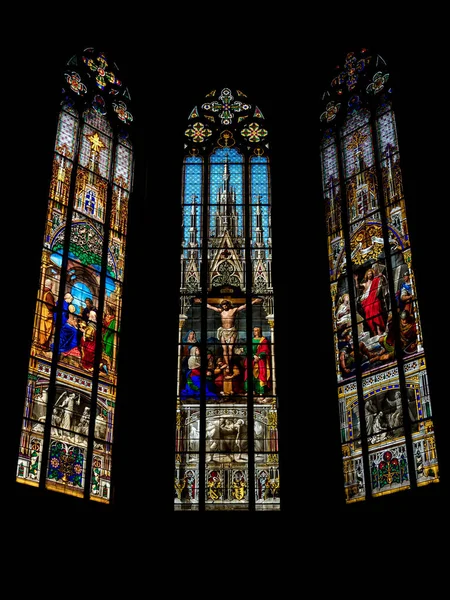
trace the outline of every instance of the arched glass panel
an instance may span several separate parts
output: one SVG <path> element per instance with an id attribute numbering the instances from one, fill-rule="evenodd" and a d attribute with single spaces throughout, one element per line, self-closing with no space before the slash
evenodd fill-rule
<path id="1" fill-rule="evenodd" d="M 181 273 L 176 412 L 175 473 L 174 500 L 176 510 L 278 510 L 280 506 L 280 488 L 275 360 L 274 290 L 272 284 L 271 199 L 269 136 L 261 110 L 249 101 L 243 92 L 224 89 L 211 91 L 203 103 L 191 110 L 186 131 L 186 154 L 183 165 Z"/>
<path id="2" fill-rule="evenodd" d="M 40 272 L 17 469 L 18 482 L 106 503 L 111 501 L 112 454 L 117 383 L 117 370 L 126 240 L 128 203 L 132 187 L 134 158 L 129 129 L 132 118 L 128 91 L 117 77 L 118 67 L 103 53 L 87 47 L 82 53 L 71 58 L 64 71 L 63 93 L 58 120 Z"/>
<path id="3" fill-rule="evenodd" d="M 389 74 L 385 60 L 362 49 L 359 53 L 349 52 L 324 97 L 324 106 L 320 116 L 322 138 L 321 142 L 322 182 L 326 211 L 337 384 L 346 502 L 350 503 L 439 481 L 439 475 L 425 356 L 403 191 L 396 124 L 392 104 Z"/>

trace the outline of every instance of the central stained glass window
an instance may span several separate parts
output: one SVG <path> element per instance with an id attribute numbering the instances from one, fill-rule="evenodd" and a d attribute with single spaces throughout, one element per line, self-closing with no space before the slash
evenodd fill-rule
<path id="1" fill-rule="evenodd" d="M 275 351 L 274 291 L 272 281 L 271 196 L 269 134 L 262 111 L 241 91 L 224 88 L 210 91 L 202 103 L 191 110 L 185 132 L 185 156 L 182 175 L 181 272 L 177 375 L 174 504 L 176 510 L 280 510 L 280 498 Z"/>

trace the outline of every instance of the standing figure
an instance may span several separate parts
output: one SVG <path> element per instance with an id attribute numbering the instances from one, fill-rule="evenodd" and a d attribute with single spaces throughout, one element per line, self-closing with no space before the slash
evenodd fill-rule
<path id="1" fill-rule="evenodd" d="M 367 436 L 371 436 L 373 433 L 373 427 L 375 419 L 379 411 L 376 404 L 374 397 L 369 397 L 364 406 L 364 410 L 366 427 L 366 432 Z"/>
<path id="2" fill-rule="evenodd" d="M 232 418 L 228 418 L 222 417 L 219 422 L 220 447 L 221 455 L 221 459 L 227 462 L 233 461 L 233 456 L 235 451 L 241 449 L 236 444 L 236 439 L 238 438 L 240 431 L 240 426 L 236 425 Z"/>
<path id="3" fill-rule="evenodd" d="M 216 392 L 223 396 L 229 396 L 234 394 L 238 394 L 242 393 L 240 380 L 241 376 L 241 372 L 237 364 L 233 360 L 231 368 L 226 364 L 222 357 L 219 356 L 216 360 L 216 365 L 214 369 L 214 381 Z"/>
<path id="4" fill-rule="evenodd" d="M 194 500 L 196 496 L 195 475 L 194 471 L 190 470 L 188 470 L 185 475 L 186 488 L 188 497 L 190 501 Z"/>
<path id="5" fill-rule="evenodd" d="M 394 395 L 394 401 L 389 400 L 389 398 L 386 398 L 387 402 L 390 406 L 394 408 L 394 411 L 387 416 L 390 429 L 394 429 L 403 425 L 403 413 L 401 391 L 397 390 Z"/>
<path id="6" fill-rule="evenodd" d="M 78 331 L 76 331 L 76 341 L 74 345 L 73 341 L 73 331 L 72 331 L 75 319 L 71 319 L 68 329 L 66 326 L 70 316 L 76 312 L 76 308 L 74 304 L 72 304 L 73 300 L 73 296 L 68 291 L 63 298 L 61 321 L 61 329 L 59 343 L 59 354 L 64 353 L 75 347 L 78 343 L 78 337 L 79 339 Z M 54 323 L 54 329 L 56 326 L 59 302 L 56 300 L 55 310 L 53 315 Z M 52 342 L 50 349 L 53 352 L 55 346 Z M 78 328 L 78 324 L 75 322 L 75 328 Z"/>
<path id="7" fill-rule="evenodd" d="M 115 338 L 116 318 L 114 306 L 107 304 L 106 307 L 106 313 L 103 319 L 102 333 L 103 353 L 103 366 L 105 371 L 113 370 L 115 350 Z"/>
<path id="8" fill-rule="evenodd" d="M 344 293 L 341 298 L 341 302 L 336 312 L 336 326 L 338 333 L 350 327 L 351 327 L 351 313 L 350 298 L 348 293 Z"/>
<path id="9" fill-rule="evenodd" d="M 268 480 L 269 480 L 267 472 L 268 471 L 262 470 L 259 474 L 257 481 L 258 489 L 258 499 L 261 501 L 267 500 L 266 499 L 268 491 Z"/>
<path id="10" fill-rule="evenodd" d="M 54 330 L 54 316 L 56 313 L 56 303 L 54 295 L 52 291 L 52 279 L 46 279 L 44 285 L 42 296 L 41 312 L 37 332 L 37 345 L 46 352 L 50 351 L 50 343 Z"/>
<path id="11" fill-rule="evenodd" d="M 210 459 L 206 458 L 206 462 L 213 462 L 214 458 L 215 452 L 219 450 L 219 445 L 218 441 L 219 435 L 216 423 L 214 420 L 207 420 L 205 429 L 206 447 L 206 452 L 210 454 L 209 458 Z"/>
<path id="12" fill-rule="evenodd" d="M 188 436 L 189 444 L 189 451 L 197 453 L 199 450 L 199 441 L 200 437 L 199 424 L 198 420 L 190 425 Z"/>
<path id="13" fill-rule="evenodd" d="M 417 349 L 417 330 L 414 318 L 407 310 L 403 310 L 400 314 L 399 327 L 401 346 L 405 353 L 414 353 Z"/>
<path id="14" fill-rule="evenodd" d="M 216 360 L 214 371 L 214 383 L 217 391 L 220 395 L 224 395 L 224 382 L 225 372 L 228 368 L 223 358 L 219 356 Z"/>
<path id="15" fill-rule="evenodd" d="M 64 430 L 66 435 L 68 434 L 66 433 L 72 431 L 72 426 L 74 413 L 75 403 L 78 405 L 80 404 L 80 397 L 78 394 L 78 398 L 76 401 L 77 395 L 74 391 L 68 393 L 65 389 L 59 397 L 55 405 L 56 408 L 57 403 L 61 412 L 59 427 Z"/>
<path id="16" fill-rule="evenodd" d="M 76 432 L 75 438 L 75 442 L 79 444 L 86 445 L 87 443 L 87 437 L 89 433 L 90 410 L 89 406 L 85 406 L 83 413 L 81 416 L 77 426 L 75 428 Z"/>
<path id="17" fill-rule="evenodd" d="M 86 370 L 92 372 L 94 369 L 94 363 L 97 325 L 96 321 L 97 315 L 95 311 L 91 310 L 89 314 L 89 319 L 86 328 L 84 329 L 80 344 L 81 358 L 81 366 Z"/>
<path id="18" fill-rule="evenodd" d="M 371 444 L 374 444 L 385 440 L 387 436 L 387 432 L 388 424 L 385 417 L 384 412 L 380 410 L 376 415 L 373 424 L 372 431 L 373 435 L 369 440 Z"/>
<path id="19" fill-rule="evenodd" d="M 382 279 L 380 274 L 375 275 L 374 269 L 369 268 L 366 272 L 360 284 L 358 282 L 358 274 L 354 275 L 355 281 L 357 288 L 362 288 L 362 293 L 359 298 L 361 307 L 372 337 L 381 334 L 385 331 L 385 320 L 383 315 L 382 292 Z"/>
<path id="20" fill-rule="evenodd" d="M 397 294 L 398 305 L 399 311 L 408 311 L 409 314 L 413 314 L 413 310 L 412 301 L 413 297 L 412 284 L 410 277 L 409 271 L 406 271 L 403 275 L 403 280 L 400 285 Z"/>
<path id="21" fill-rule="evenodd" d="M 242 460 L 242 453 L 248 449 L 247 444 L 247 428 L 243 419 L 237 419 L 233 427 L 236 432 L 235 443 L 235 449 L 239 452 L 238 456 L 236 460 Z"/>
<path id="22" fill-rule="evenodd" d="M 185 384 L 188 368 L 188 363 L 191 350 L 193 346 L 198 345 L 199 341 L 197 338 L 196 332 L 192 329 L 189 329 L 183 337 L 182 340 L 183 343 L 181 351 L 181 374 L 182 384 Z"/>
<path id="23" fill-rule="evenodd" d="M 234 361 L 231 366 L 227 366 L 224 372 L 223 381 L 223 395 L 228 396 L 241 393 L 241 389 L 239 380 L 241 374 L 239 368 Z"/>
<path id="24" fill-rule="evenodd" d="M 256 461 L 259 457 L 264 450 L 265 432 L 265 428 L 263 424 L 258 420 L 254 420 L 254 438 L 255 458 Z"/>
<path id="25" fill-rule="evenodd" d="M 270 365 L 270 346 L 266 337 L 262 336 L 262 332 L 261 327 L 256 326 L 253 328 L 252 349 L 252 374 L 253 389 L 256 394 L 261 396 L 269 392 L 270 385 L 270 378 L 271 374 Z M 248 392 L 248 377 L 249 375 L 247 366 L 248 362 L 246 357 L 244 360 L 244 390 Z"/>
<path id="26" fill-rule="evenodd" d="M 86 305 L 82 312 L 82 318 L 86 324 L 90 319 L 90 315 L 91 311 L 93 311 L 97 314 L 97 310 L 95 307 L 91 298 L 86 296 L 85 301 L 85 305 Z"/>

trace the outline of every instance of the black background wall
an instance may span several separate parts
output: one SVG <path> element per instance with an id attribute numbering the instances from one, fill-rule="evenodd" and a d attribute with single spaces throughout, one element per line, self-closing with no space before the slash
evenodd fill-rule
<path id="1" fill-rule="evenodd" d="M 6 193 L 3 199 L 4 259 L 4 400 L 3 430 L 8 432 L 3 446 L 4 464 L 2 478 L 14 503 L 14 518 L 22 521 L 31 509 L 99 515 L 104 521 L 125 517 L 146 526 L 156 518 L 162 523 L 199 518 L 172 514 L 175 369 L 177 348 L 181 168 L 184 132 L 190 111 L 213 88 L 241 89 L 262 110 L 272 135 L 273 234 L 280 442 L 282 464 L 283 510 L 279 515 L 252 515 L 259 520 L 288 518 L 289 526 L 300 530 L 306 517 L 340 519 L 368 509 L 362 506 L 344 507 L 342 478 L 326 242 L 319 153 L 319 119 L 322 95 L 346 52 L 366 47 L 385 58 L 393 91 L 414 267 L 418 291 L 442 479 L 442 484 L 381 499 L 370 511 L 402 511 L 406 507 L 435 511 L 442 509 L 448 488 L 449 466 L 446 429 L 449 416 L 446 376 L 449 334 L 446 245 L 448 210 L 447 170 L 442 146 L 445 100 L 440 94 L 441 71 L 437 46 L 424 50 L 413 32 L 402 43 L 389 41 L 389 35 L 326 35 L 317 27 L 317 35 L 307 38 L 290 23 L 288 32 L 265 33 L 264 42 L 225 28 L 213 27 L 214 34 L 197 37 L 190 26 L 181 36 L 163 32 L 157 43 L 155 22 L 145 36 L 71 31 L 62 35 L 36 31 L 9 52 L 4 137 L 4 181 Z M 61 73 L 68 58 L 90 45 L 105 52 L 115 60 L 130 91 L 135 121 L 136 167 L 134 193 L 130 207 L 128 247 L 120 355 L 119 395 L 114 468 L 116 486 L 115 507 L 93 506 L 56 494 L 42 494 L 15 483 L 15 470 L 48 193 L 61 88 Z M 217 517 L 202 515 L 211 522 Z"/>

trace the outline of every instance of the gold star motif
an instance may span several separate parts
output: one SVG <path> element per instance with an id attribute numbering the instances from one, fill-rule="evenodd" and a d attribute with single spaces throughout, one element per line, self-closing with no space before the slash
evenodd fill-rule
<path id="1" fill-rule="evenodd" d="M 98 134 L 99 133 L 96 133 L 88 137 L 88 139 L 91 143 L 92 147 L 92 152 L 94 152 L 98 153 L 101 149 L 105 147 L 104 143 L 101 140 Z"/>

